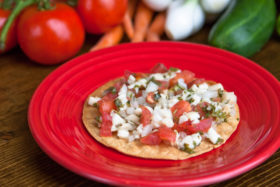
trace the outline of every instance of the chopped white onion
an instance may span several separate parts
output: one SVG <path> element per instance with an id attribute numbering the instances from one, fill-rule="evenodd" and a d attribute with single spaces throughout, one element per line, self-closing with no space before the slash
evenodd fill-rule
<path id="1" fill-rule="evenodd" d="M 88 101 L 88 105 L 92 106 L 96 103 L 102 99 L 98 97 L 94 97 L 90 96 Z"/>

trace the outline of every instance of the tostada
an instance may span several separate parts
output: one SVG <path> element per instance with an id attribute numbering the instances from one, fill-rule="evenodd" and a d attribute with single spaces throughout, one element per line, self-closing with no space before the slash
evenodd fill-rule
<path id="1" fill-rule="evenodd" d="M 125 154 L 144 158 L 157 159 L 180 160 L 185 159 L 202 154 L 220 146 L 230 137 L 237 128 L 239 121 L 239 109 L 237 103 L 237 97 L 233 92 L 229 92 L 225 90 L 222 84 L 200 78 L 196 78 L 193 72 L 176 68 L 171 68 L 167 69 L 163 64 L 158 64 L 147 73 L 135 73 L 126 71 L 123 77 L 108 82 L 94 91 L 87 99 L 84 105 L 82 119 L 85 126 L 88 131 L 96 140 L 104 145 L 117 150 Z"/>

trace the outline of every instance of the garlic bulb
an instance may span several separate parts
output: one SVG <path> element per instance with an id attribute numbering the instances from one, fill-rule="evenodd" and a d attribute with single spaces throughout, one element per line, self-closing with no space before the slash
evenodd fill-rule
<path id="1" fill-rule="evenodd" d="M 150 8 L 155 11 L 162 11 L 168 8 L 169 5 L 171 4 L 172 0 L 143 0 L 144 3 Z"/>
<path id="2" fill-rule="evenodd" d="M 177 0 L 172 2 L 168 9 L 167 14 L 166 24 L 165 27 L 165 31 L 167 35 L 170 39 L 177 40 L 181 40 L 186 38 L 192 34 L 200 30 L 202 27 L 205 21 L 205 15 L 199 3 L 199 0 Z"/>

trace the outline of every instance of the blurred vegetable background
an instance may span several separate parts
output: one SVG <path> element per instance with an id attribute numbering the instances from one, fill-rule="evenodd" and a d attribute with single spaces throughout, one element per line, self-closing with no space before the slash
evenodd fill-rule
<path id="1" fill-rule="evenodd" d="M 27 57 L 35 62 L 46 65 L 62 63 L 71 58 L 77 55 L 83 45 L 86 35 L 99 35 L 99 40 L 92 44 L 92 48 L 88 51 L 93 51 L 123 43 L 132 42 L 154 42 L 162 40 L 178 40 L 183 41 L 201 30 L 205 24 L 211 25 L 212 28 L 209 33 L 209 45 L 225 49 L 247 57 L 251 56 L 258 52 L 266 43 L 275 30 L 280 34 L 280 17 L 276 22 L 276 5 L 275 0 L 106 0 L 4 0 L 0 0 L 0 56 L 13 48 L 18 44 Z"/>

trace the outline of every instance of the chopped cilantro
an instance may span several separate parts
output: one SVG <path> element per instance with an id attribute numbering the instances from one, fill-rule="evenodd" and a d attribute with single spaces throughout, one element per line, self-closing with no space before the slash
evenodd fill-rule
<path id="1" fill-rule="evenodd" d="M 227 118 L 229 117 L 229 114 L 225 112 L 222 112 L 222 110 L 217 110 L 216 112 L 216 107 L 212 104 L 209 105 L 204 107 L 202 107 L 202 111 L 205 113 L 205 117 L 207 118 L 211 116 L 211 117 L 224 121 L 222 122 L 227 122 Z"/>
<path id="2" fill-rule="evenodd" d="M 98 108 L 98 103 L 94 103 L 93 106 L 93 107 Z"/>
<path id="3" fill-rule="evenodd" d="M 190 98 L 188 102 L 190 103 L 193 103 L 194 101 L 194 99 L 192 98 L 191 99 Z"/>
<path id="4" fill-rule="evenodd" d="M 117 93 L 117 89 L 116 88 L 112 86 L 113 87 L 110 87 L 103 92 L 103 95 L 105 95 L 109 93 L 116 94 Z"/>
<path id="5" fill-rule="evenodd" d="M 193 149 L 189 148 L 188 144 L 184 144 L 184 146 L 183 151 L 184 151 L 190 154 L 194 153 Z"/>
<path id="6" fill-rule="evenodd" d="M 220 87 L 218 90 L 218 95 L 221 99 L 222 97 L 224 92 Z"/>
<path id="7" fill-rule="evenodd" d="M 188 89 L 188 92 L 193 93 L 195 92 L 191 89 Z"/>
<path id="8" fill-rule="evenodd" d="M 157 81 L 153 76 L 147 83 L 147 85 L 151 82 L 155 83 L 156 85 L 161 86 L 161 82 Z"/>
<path id="9" fill-rule="evenodd" d="M 178 82 L 177 85 L 180 89 L 184 90 L 185 88 L 180 86 Z"/>
<path id="10" fill-rule="evenodd" d="M 170 67 L 169 71 L 173 72 L 177 72 L 179 69 L 178 68 Z"/>
<path id="11" fill-rule="evenodd" d="M 193 143 L 194 147 L 198 146 L 197 145 L 197 144 L 194 140 Z"/>
<path id="12" fill-rule="evenodd" d="M 172 86 L 172 90 L 176 92 L 180 90 L 181 90 L 181 86 L 180 88 L 178 84 L 176 84 L 173 88 Z"/>
<path id="13" fill-rule="evenodd" d="M 155 93 L 154 96 L 154 100 L 157 101 L 161 98 L 161 95 L 159 93 Z"/>
<path id="14" fill-rule="evenodd" d="M 117 94 L 117 90 L 114 86 L 111 90 L 111 93 L 115 94 L 116 92 Z"/>
<path id="15" fill-rule="evenodd" d="M 241 120 L 239 119 L 241 118 L 236 118 L 237 121 Z"/>
<path id="16" fill-rule="evenodd" d="M 215 144 L 223 143 L 224 140 L 222 138 L 218 138 L 217 142 Z"/>
<path id="17" fill-rule="evenodd" d="M 96 116 L 95 118 L 98 123 L 101 123 L 102 122 L 101 117 L 102 116 Z"/>
<path id="18" fill-rule="evenodd" d="M 115 104 L 118 109 L 121 107 L 122 107 L 122 101 L 121 103 L 120 99 L 116 98 L 118 99 L 115 99 Z"/>

